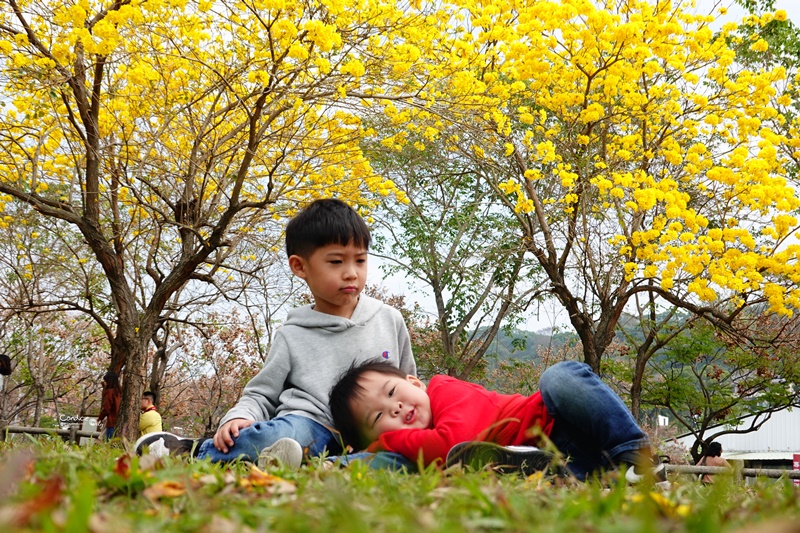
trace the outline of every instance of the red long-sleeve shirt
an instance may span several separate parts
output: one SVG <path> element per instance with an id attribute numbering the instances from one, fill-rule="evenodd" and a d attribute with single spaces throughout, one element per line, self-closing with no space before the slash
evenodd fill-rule
<path id="1" fill-rule="evenodd" d="M 403 429 L 384 433 L 369 447 L 369 451 L 391 451 L 399 453 L 415 462 L 421 453 L 426 466 L 437 460 L 444 460 L 451 447 L 460 442 L 478 440 L 492 442 L 503 445 L 536 445 L 540 434 L 550 435 L 554 420 L 547 412 L 539 391 L 531 396 L 501 394 L 488 390 L 476 384 L 462 381 L 448 376 L 436 375 L 430 381 L 427 391 L 430 399 L 433 427 L 428 429 Z"/>

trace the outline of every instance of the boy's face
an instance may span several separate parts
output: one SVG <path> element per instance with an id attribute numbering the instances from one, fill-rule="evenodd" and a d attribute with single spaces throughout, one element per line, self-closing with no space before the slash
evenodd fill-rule
<path id="1" fill-rule="evenodd" d="M 350 318 L 358 302 L 358 298 L 366 283 L 368 251 L 351 243 L 347 245 L 331 244 L 318 248 L 306 259 L 296 255 L 289 256 L 289 264 L 294 274 L 305 280 L 314 297 L 315 303 L 314 309 L 323 313 Z"/>
<path id="2" fill-rule="evenodd" d="M 363 394 L 352 401 L 350 406 L 355 419 L 361 430 L 361 434 L 370 442 L 374 442 L 383 432 L 405 429 L 426 429 L 432 427 L 432 414 L 425 384 L 413 376 L 402 377 L 370 371 L 366 371 L 359 380 L 359 384 L 364 388 Z"/>

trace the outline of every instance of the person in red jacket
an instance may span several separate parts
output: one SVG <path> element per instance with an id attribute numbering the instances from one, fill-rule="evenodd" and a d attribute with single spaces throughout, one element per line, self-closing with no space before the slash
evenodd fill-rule
<path id="1" fill-rule="evenodd" d="M 105 434 L 106 440 L 110 440 L 114 435 L 117 418 L 121 400 L 121 388 L 117 374 L 112 371 L 108 371 L 105 375 L 103 379 L 102 401 L 101 410 L 98 416 L 98 423 L 105 421 Z"/>
<path id="2" fill-rule="evenodd" d="M 585 364 L 574 361 L 561 362 L 547 369 L 541 377 L 539 391 L 530 396 L 499 394 L 475 384 L 442 375 L 434 376 L 427 386 L 421 381 L 379 361 L 372 361 L 352 368 L 342 376 L 331 392 L 331 410 L 335 426 L 345 443 L 357 450 L 396 452 L 427 465 L 438 463 L 449 465 L 458 462 L 469 464 L 495 463 L 527 473 L 545 468 L 554 456 L 537 448 L 549 440 L 567 460 L 567 469 L 581 481 L 593 473 L 625 465 L 627 481 L 638 482 L 647 476 L 665 482 L 664 466 L 653 462 L 648 438 L 638 425 L 620 398 Z"/>

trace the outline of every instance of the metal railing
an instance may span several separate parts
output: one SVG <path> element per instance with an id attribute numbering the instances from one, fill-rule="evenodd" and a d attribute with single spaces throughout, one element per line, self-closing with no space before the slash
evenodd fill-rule
<path id="1" fill-rule="evenodd" d="M 0 420 L 0 441 L 6 441 L 9 434 L 51 435 L 54 436 L 68 436 L 68 441 L 79 445 L 79 438 L 93 438 L 98 439 L 102 436 L 102 432 L 80 430 L 80 424 L 69 424 L 69 429 L 31 427 L 7 425 L 5 421 Z"/>
<path id="2" fill-rule="evenodd" d="M 699 475 L 704 474 L 728 474 L 732 473 L 736 476 L 741 477 L 758 477 L 800 479 L 800 470 L 778 469 L 746 468 L 728 467 L 675 465 L 667 464 L 665 466 L 668 473 Z"/>

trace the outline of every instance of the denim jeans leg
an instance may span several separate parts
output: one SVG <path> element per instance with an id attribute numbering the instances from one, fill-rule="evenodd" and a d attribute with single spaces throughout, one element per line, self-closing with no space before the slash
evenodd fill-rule
<path id="1" fill-rule="evenodd" d="M 625 404 L 586 364 L 575 361 L 565 361 L 552 366 L 543 373 L 539 385 L 546 408 L 554 419 L 554 424 L 550 439 L 560 451 L 570 457 L 570 468 L 579 479 L 583 479 L 593 471 L 611 466 L 608 460 L 624 452 L 642 449 L 650 445 L 648 438 L 638 425 Z"/>
<path id="2" fill-rule="evenodd" d="M 394 452 L 380 452 L 376 453 L 364 452 L 358 452 L 345 455 L 329 457 L 329 460 L 335 461 L 339 464 L 346 465 L 356 461 L 364 461 L 371 469 L 382 470 L 390 470 L 394 471 L 405 470 L 410 473 L 417 472 L 417 465 L 402 455 Z"/>
<path id="3" fill-rule="evenodd" d="M 302 447 L 307 450 L 309 456 L 316 456 L 321 454 L 326 450 L 332 453 L 339 453 L 340 448 L 331 430 L 319 423 L 307 417 L 289 414 L 277 417 L 268 421 L 256 422 L 250 426 L 240 430 L 238 437 L 234 439 L 234 444 L 226 454 L 215 448 L 211 439 L 206 440 L 200 444 L 197 457 L 201 459 L 210 458 L 212 462 L 225 462 L 241 459 L 255 462 L 261 450 L 282 438 L 291 438 L 299 442 Z"/>

